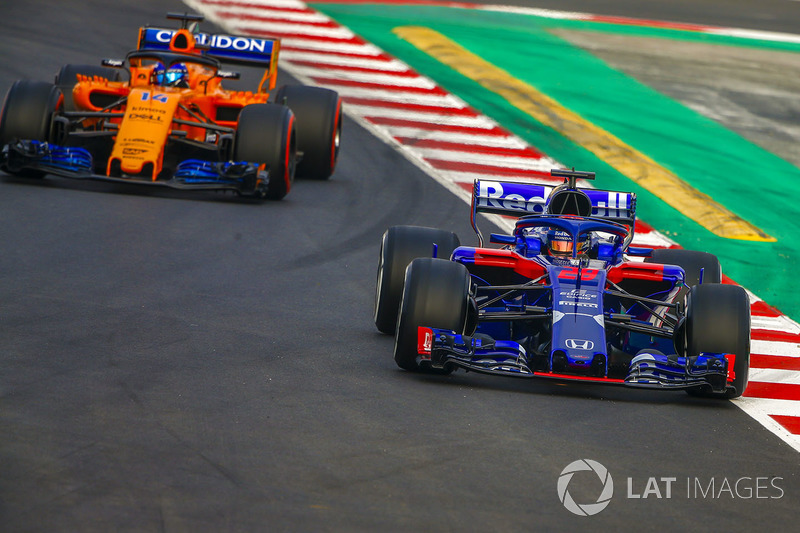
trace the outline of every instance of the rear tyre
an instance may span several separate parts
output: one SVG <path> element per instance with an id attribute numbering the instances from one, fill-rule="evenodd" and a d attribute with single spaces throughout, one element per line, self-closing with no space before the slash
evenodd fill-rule
<path id="1" fill-rule="evenodd" d="M 733 285 L 705 284 L 692 286 L 688 295 L 685 331 L 687 356 L 695 356 L 702 352 L 709 352 L 735 355 L 733 381 L 727 384 L 734 386 L 723 393 L 700 389 L 687 389 L 688 394 L 722 398 L 735 398 L 741 396 L 747 386 L 750 356 L 750 306 L 746 291 L 741 287 Z"/>
<path id="2" fill-rule="evenodd" d="M 55 79 L 55 84 L 61 89 L 64 96 L 64 107 L 65 111 L 74 111 L 76 108 L 72 95 L 73 89 L 78 81 L 77 76 L 79 75 L 95 77 L 96 76 L 112 81 L 120 81 L 121 77 L 120 72 L 116 69 L 93 65 L 79 65 L 67 64 L 61 68 Z"/>
<path id="3" fill-rule="evenodd" d="M 0 147 L 15 140 L 32 140 L 50 142 L 52 134 L 53 115 L 58 111 L 62 104 L 62 93 L 55 85 L 46 82 L 26 80 L 17 80 L 12 86 L 7 93 L 0 118 Z M 46 173 L 29 169 L 11 173 L 27 177 L 42 177 Z"/>
<path id="4" fill-rule="evenodd" d="M 460 244 L 456 233 L 432 228 L 413 226 L 393 226 L 388 229 L 382 237 L 377 276 L 374 318 L 377 329 L 385 334 L 393 334 L 396 328 L 398 309 L 402 293 L 406 268 L 411 261 L 420 257 L 432 257 L 435 243 L 437 247 L 437 258 L 447 259 Z"/>
<path id="5" fill-rule="evenodd" d="M 275 103 L 287 105 L 295 115 L 297 135 L 298 149 L 303 155 L 297 166 L 297 177 L 326 180 L 333 174 L 338 157 L 342 125 L 341 108 L 341 100 L 337 92 L 329 89 L 305 86 L 283 86 L 277 91 Z"/>
<path id="6" fill-rule="evenodd" d="M 652 263 L 675 265 L 681 267 L 685 272 L 685 283 L 689 287 L 699 284 L 701 268 L 703 272 L 703 284 L 714 283 L 721 283 L 722 279 L 721 265 L 717 257 L 711 253 L 681 249 L 655 249 L 650 257 L 645 259 L 645 262 Z M 679 294 L 679 301 L 688 293 L 689 288 L 682 288 Z"/>
<path id="7" fill-rule="evenodd" d="M 452 330 L 462 335 L 466 326 L 470 288 L 470 276 L 465 266 L 445 259 L 427 258 L 416 258 L 407 268 L 397 324 L 394 352 L 395 361 L 399 367 L 409 371 L 434 370 L 420 365 L 417 360 L 418 327 L 422 326 Z"/>
<path id="8" fill-rule="evenodd" d="M 263 194 L 265 198 L 276 200 L 282 199 L 289 191 L 294 180 L 296 163 L 296 137 L 294 125 L 294 116 L 289 108 L 273 104 L 251 104 L 243 108 L 240 112 L 237 129 L 234 139 L 233 157 L 234 161 L 245 161 L 267 166 L 269 181 Z"/>

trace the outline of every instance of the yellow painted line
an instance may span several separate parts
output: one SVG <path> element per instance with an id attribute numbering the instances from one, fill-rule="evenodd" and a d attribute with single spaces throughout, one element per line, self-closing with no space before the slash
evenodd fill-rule
<path id="1" fill-rule="evenodd" d="M 610 133 L 596 126 L 531 86 L 515 78 L 505 71 L 487 62 L 436 31 L 420 26 L 396 27 L 393 32 L 427 54 L 498 95 L 539 122 L 555 130 L 588 150 L 624 175 L 718 236 L 734 239 L 771 242 L 775 239 L 682 180 L 676 175 Z"/>

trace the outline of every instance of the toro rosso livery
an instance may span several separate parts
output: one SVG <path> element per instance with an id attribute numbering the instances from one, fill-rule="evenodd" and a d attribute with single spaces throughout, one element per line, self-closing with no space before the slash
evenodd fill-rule
<path id="1" fill-rule="evenodd" d="M 646 249 L 629 246 L 634 235 L 636 194 L 577 187 L 577 179 L 594 179 L 594 173 L 553 169 L 552 175 L 566 179 L 560 186 L 476 180 L 473 187 L 472 224 L 478 236 L 478 247 L 461 246 L 455 233 L 413 226 L 393 226 L 383 236 L 379 263 L 374 320 L 379 331 L 395 334 L 394 359 L 403 370 L 447 373 L 457 368 L 492 374 L 530 378 L 537 377 L 607 383 L 658 389 L 682 389 L 696 395 L 731 398 L 740 396 L 747 385 L 750 349 L 750 308 L 747 293 L 739 286 L 721 283 L 721 266 L 713 254 L 679 249 Z M 490 241 L 501 247 L 485 247 L 476 223 L 478 213 L 493 213 L 517 218 L 512 235 L 491 234 Z"/>
<path id="2" fill-rule="evenodd" d="M 15 82 L 6 96 L 0 119 L 0 167 L 9 173 L 36 178 L 48 173 L 73 178 L 88 178 L 190 189 L 230 190 L 247 197 L 280 199 L 289 192 L 295 175 L 326 180 L 333 172 L 338 155 L 341 126 L 341 101 L 336 91 L 308 86 L 282 86 L 270 101 L 271 91 L 275 88 L 280 40 L 197 32 L 202 16 L 170 13 L 167 17 L 182 21 L 179 29 L 141 27 L 137 47 L 123 60 L 103 60 L 102 66 L 64 65 L 56 77 L 55 84 L 25 80 Z M 222 69 L 222 63 L 261 67 L 265 71 L 255 91 L 233 91 L 222 88 L 222 80 L 241 78 L 238 73 Z"/>

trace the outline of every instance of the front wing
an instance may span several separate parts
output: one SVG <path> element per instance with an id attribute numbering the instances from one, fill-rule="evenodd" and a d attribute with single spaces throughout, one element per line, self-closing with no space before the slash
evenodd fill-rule
<path id="1" fill-rule="evenodd" d="M 94 173 L 93 155 L 83 147 L 66 147 L 32 140 L 13 142 L 4 146 L 0 155 L 0 168 L 12 174 L 27 170 L 39 171 L 73 179 L 88 179 L 141 185 L 158 186 L 176 189 L 207 190 L 222 190 L 233 191 L 243 196 L 262 197 L 266 194 L 269 176 L 266 170 L 253 163 L 245 162 L 213 162 L 194 159 L 185 160 L 179 164 L 170 178 L 155 181 L 148 177 L 117 177 Z"/>
<path id="2" fill-rule="evenodd" d="M 527 378 L 544 378 L 623 385 L 632 387 L 669 390 L 709 387 L 716 392 L 725 392 L 728 382 L 733 381 L 731 354 L 702 354 L 690 357 L 668 356 L 658 353 L 643 353 L 632 358 L 626 377 L 621 379 L 578 373 L 558 373 L 535 370 L 524 347 L 515 341 L 494 340 L 484 335 L 473 336 L 461 335 L 452 331 L 425 327 L 418 327 L 418 353 L 420 362 L 427 362 L 434 368 L 443 368 L 452 365 L 468 370 L 482 373 Z"/>

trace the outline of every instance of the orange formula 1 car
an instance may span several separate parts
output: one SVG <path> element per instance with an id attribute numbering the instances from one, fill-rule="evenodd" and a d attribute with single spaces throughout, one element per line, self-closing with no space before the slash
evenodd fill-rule
<path id="1" fill-rule="evenodd" d="M 289 192 L 295 175 L 326 180 L 333 173 L 338 155 L 341 130 L 341 100 L 334 90 L 305 86 L 282 86 L 270 102 L 270 94 L 276 84 L 280 40 L 196 32 L 202 15 L 168 14 L 167 18 L 182 21 L 179 29 L 140 27 L 137 50 L 128 53 L 126 60 L 103 60 L 102 66 L 64 65 L 52 83 L 18 79 L 7 92 L 0 119 L 0 167 L 8 173 L 37 178 L 46 174 L 191 189 L 231 190 L 243 196 L 280 200 Z M 256 92 L 224 90 L 222 80 L 239 78 L 240 74 L 220 69 L 223 63 L 266 67 Z"/>

